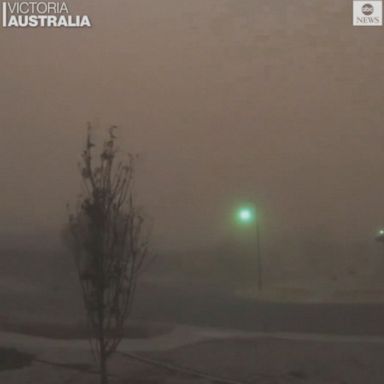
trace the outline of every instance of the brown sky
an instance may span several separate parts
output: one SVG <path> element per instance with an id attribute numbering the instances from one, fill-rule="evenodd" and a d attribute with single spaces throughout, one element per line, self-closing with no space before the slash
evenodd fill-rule
<path id="1" fill-rule="evenodd" d="M 343 241 L 351 239 L 370 240 L 373 230 L 384 221 L 384 134 L 382 101 L 384 52 L 384 28 L 352 28 L 350 0 L 261 0 L 134 0 L 82 1 L 67 2 L 75 13 L 86 12 L 95 24 L 91 30 L 0 30 L 1 191 L 0 228 L 3 233 L 58 230 L 66 218 L 65 203 L 74 202 L 80 186 L 76 165 L 88 119 L 96 124 L 96 134 L 101 136 L 103 127 L 119 124 L 122 149 L 140 152 L 138 188 L 141 201 L 154 221 L 154 240 L 167 245 L 202 246 L 225 236 L 227 217 L 233 206 L 244 199 L 254 200 L 262 208 L 265 227 L 272 236 L 289 232 L 298 236 L 319 226 L 327 228 Z"/>

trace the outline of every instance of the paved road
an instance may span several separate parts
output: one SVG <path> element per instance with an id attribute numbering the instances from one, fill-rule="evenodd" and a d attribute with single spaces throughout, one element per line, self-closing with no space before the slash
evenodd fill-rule
<path id="1" fill-rule="evenodd" d="M 384 304 L 303 304 L 258 302 L 254 300 L 237 298 L 228 292 L 218 291 L 213 289 L 188 285 L 175 287 L 153 286 L 147 284 L 139 288 L 134 307 L 133 317 L 147 321 L 159 321 L 191 325 L 261 332 L 269 331 L 273 332 L 318 333 L 349 335 L 384 335 Z M 19 313 L 23 319 L 32 318 L 37 321 L 42 320 L 48 322 L 56 321 L 65 322 L 77 322 L 83 320 L 84 312 L 79 293 L 74 286 L 71 291 L 55 292 L 44 290 L 40 293 L 29 292 L 1 291 L 0 296 L 2 304 L 0 312 L 0 318 L 17 319 Z"/>
<path id="2" fill-rule="evenodd" d="M 384 304 L 322 304 L 270 303 L 238 298 L 228 294 L 201 289 L 181 288 L 147 288 L 139 293 L 135 306 L 135 316 L 145 319 L 195 325 L 254 331 L 324 333 L 329 334 L 352 335 L 384 335 Z"/>

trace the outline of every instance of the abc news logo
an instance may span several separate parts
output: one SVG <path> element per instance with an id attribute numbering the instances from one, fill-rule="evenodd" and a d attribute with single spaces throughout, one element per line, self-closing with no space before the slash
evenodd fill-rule
<path id="1" fill-rule="evenodd" d="M 369 1 L 359 0 L 353 0 L 353 26 L 383 26 L 383 11 L 382 0 L 373 0 Z"/>

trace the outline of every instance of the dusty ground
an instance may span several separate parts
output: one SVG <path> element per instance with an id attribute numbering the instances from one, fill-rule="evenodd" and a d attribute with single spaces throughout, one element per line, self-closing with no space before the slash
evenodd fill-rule
<path id="1" fill-rule="evenodd" d="M 270 384 L 382 384 L 384 380 L 384 338 L 376 337 L 363 337 L 285 334 L 261 334 L 232 331 L 221 331 L 192 327 L 176 327 L 171 332 L 143 339 L 125 340 L 110 362 L 111 384 L 208 384 L 241 383 Z M 0 332 L 0 340 L 1 346 L 29 354 L 34 357 L 31 362 L 26 362 L 23 366 L 0 369 L 0 383 L 9 384 L 92 384 L 97 383 L 97 375 L 85 340 L 55 339 L 5 332 Z"/>
<path id="2" fill-rule="evenodd" d="M 333 384 L 384 384 L 384 337 L 383 328 L 384 310 L 381 304 L 382 290 L 365 291 L 359 295 L 351 291 L 355 301 L 361 296 L 373 305 L 324 305 L 274 304 L 272 299 L 283 297 L 280 291 L 265 291 L 265 297 L 255 297 L 254 292 L 242 291 L 232 295 L 194 286 L 162 286 L 146 283 L 138 293 L 135 317 L 139 321 L 128 327 L 125 338 L 110 364 L 111 384 Z M 57 280 L 50 277 L 48 283 L 30 282 L 26 270 L 18 280 L 5 279 L 0 294 L 2 313 L 0 317 L 0 384 L 96 384 L 98 380 L 83 326 L 83 310 L 76 287 L 55 285 Z M 303 299 L 307 296 L 292 290 L 286 298 L 288 302 L 293 298 Z M 168 321 L 199 326 L 168 325 Z M 332 333 L 333 336 L 313 335 L 309 333 Z M 153 321 L 150 325 L 143 325 L 142 319 Z M 324 297 L 322 290 L 318 295 L 321 304 Z M 248 331 L 219 330 L 218 327 Z M 18 261 L 14 260 L 15 268 L 18 272 Z M 299 335 L 293 332 L 308 332 Z M 4 267 L 10 268 L 7 262 Z M 254 331 L 270 331 L 265 333 Z"/>
<path id="3" fill-rule="evenodd" d="M 259 338 L 250 338 L 243 339 L 237 338 L 204 342 L 160 354 L 150 354 L 156 358 L 183 366 L 193 366 L 198 370 L 209 372 L 220 377 L 233 379 L 246 383 L 282 383 L 341 384 L 384 383 L 384 344 L 378 344 L 366 342 L 299 340 L 272 339 L 267 337 Z"/>

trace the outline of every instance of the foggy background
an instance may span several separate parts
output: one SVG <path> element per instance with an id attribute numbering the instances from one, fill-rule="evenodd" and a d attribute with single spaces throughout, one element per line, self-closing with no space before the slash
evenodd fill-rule
<path id="1" fill-rule="evenodd" d="M 341 280 L 341 286 L 355 287 L 357 280 L 368 286 L 378 284 L 383 270 L 383 249 L 373 240 L 377 229 L 384 223 L 382 202 L 383 196 L 384 132 L 382 122 L 383 57 L 382 30 L 378 28 L 352 28 L 351 1 L 247 0 L 159 0 L 67 1 L 72 14 L 89 14 L 93 24 L 92 29 L 3 29 L 0 33 L 1 188 L 0 223 L 3 274 L 19 273 L 24 285 L 28 275 L 41 282 L 40 272 L 53 285 L 72 271 L 72 261 L 61 241 L 61 231 L 67 220 L 66 202 L 73 206 L 81 189 L 77 165 L 84 141 L 87 120 L 94 124 L 96 141 L 100 142 L 107 127 L 117 124 L 122 156 L 129 151 L 140 154 L 137 166 L 137 196 L 152 226 L 152 251 L 159 255 L 154 269 L 181 281 L 185 275 L 216 278 L 223 284 L 236 280 L 252 280 L 252 239 L 244 239 L 230 219 L 234 208 L 243 201 L 253 201 L 261 215 L 262 249 L 269 281 L 278 283 L 284 280 L 291 285 L 329 284 Z M 2 286 L 16 288 L 4 278 Z M 29 286 L 18 285 L 22 293 Z"/>

